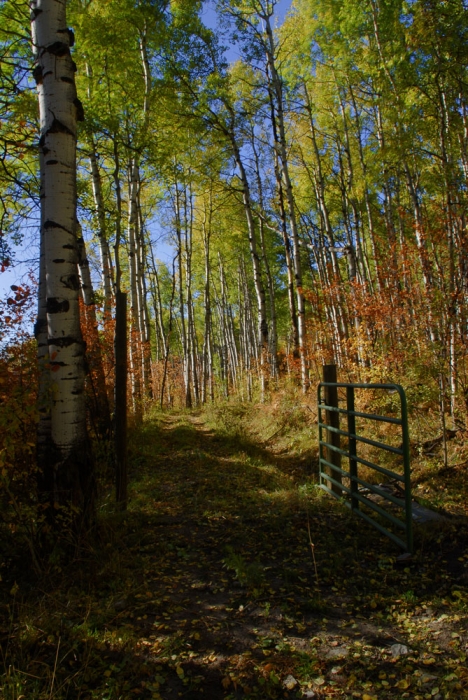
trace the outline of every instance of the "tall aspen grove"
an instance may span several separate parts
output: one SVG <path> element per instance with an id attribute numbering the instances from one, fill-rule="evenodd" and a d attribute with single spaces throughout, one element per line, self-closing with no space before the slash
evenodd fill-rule
<path id="1" fill-rule="evenodd" d="M 33 234 L 39 258 L 31 265 L 39 299 L 35 328 L 38 351 L 38 485 L 46 502 L 72 502 L 85 510 L 95 497 L 90 433 L 108 436 L 114 399 L 113 342 L 116 293 L 128 293 L 128 410 L 138 421 L 152 405 L 193 408 L 234 397 L 246 402 L 268 402 L 275 391 L 288 385 L 313 394 L 324 363 L 338 364 L 344 378 L 360 381 L 399 381 L 407 387 L 416 402 L 433 401 L 444 429 L 464 425 L 468 406 L 466 193 L 468 172 L 467 17 L 464 0 L 321 1 L 295 0 L 287 11 L 269 0 L 220 0 L 215 3 L 139 0 L 34 0 L 30 2 L 5 2 L 1 9 L 1 246 L 4 271 L 22 257 Z"/>
<path id="2" fill-rule="evenodd" d="M 464 700 L 468 692 L 468 0 L 0 0 L 0 698 L 7 700 L 218 700 L 264 699 Z"/>

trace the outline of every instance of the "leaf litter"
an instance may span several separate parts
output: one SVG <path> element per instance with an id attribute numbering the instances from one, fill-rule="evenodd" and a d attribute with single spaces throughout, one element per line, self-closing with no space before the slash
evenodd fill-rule
<path id="1" fill-rule="evenodd" d="M 416 555 L 401 566 L 394 546 L 316 488 L 311 477 L 293 461 L 274 454 L 272 445 L 250 443 L 246 435 L 231 438 L 210 429 L 193 413 L 154 416 L 134 435 L 130 460 L 133 467 L 129 511 L 125 514 L 103 513 L 100 542 L 70 568 L 51 567 L 46 580 L 31 588 L 13 559 L 9 576 L 2 569 L 2 673 L 0 692 L 6 700 L 17 700 L 21 697 L 92 700 L 203 698 L 234 700 L 238 698 L 377 698 L 452 699 L 468 698 L 467 644 L 468 591 L 467 525 L 459 520 L 418 530 Z"/>

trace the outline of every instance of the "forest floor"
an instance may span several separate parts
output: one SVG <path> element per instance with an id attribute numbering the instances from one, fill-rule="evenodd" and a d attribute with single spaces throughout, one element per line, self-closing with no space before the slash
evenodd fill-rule
<path id="1" fill-rule="evenodd" d="M 0 631 L 0 696 L 8 700 L 53 699 L 108 700 L 265 698 L 468 699 L 468 525 L 462 516 L 422 526 L 416 532 L 416 553 L 411 560 L 399 562 L 397 548 L 313 484 L 314 461 L 312 453 L 302 462 L 268 442 L 254 442 L 245 434 L 230 436 L 209 427 L 197 413 L 182 413 L 157 414 L 133 435 L 131 451 L 131 482 L 129 508 L 125 515 L 102 511 L 100 541 L 65 570 L 53 566 L 38 584 L 20 577 L 20 564 L 12 555 L 9 573 L 3 568 Z"/>

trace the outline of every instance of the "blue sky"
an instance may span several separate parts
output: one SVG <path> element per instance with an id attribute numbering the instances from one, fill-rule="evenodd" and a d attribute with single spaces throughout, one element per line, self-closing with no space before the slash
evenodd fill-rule
<path id="1" fill-rule="evenodd" d="M 31 269 L 37 272 L 39 253 L 39 236 L 35 226 L 28 225 L 25 230 L 23 245 L 15 249 L 12 244 L 15 261 L 13 266 L 0 273 L 0 295 L 3 299 L 7 294 L 12 284 L 20 285 L 28 279 L 28 274 Z M 166 242 L 156 229 L 152 234 L 153 240 L 157 241 L 155 247 L 155 258 L 170 264 L 174 256 L 173 247 Z M 210 0 L 203 5 L 202 16 L 205 25 L 216 31 L 218 24 L 213 2 Z M 276 17 L 278 25 L 282 23 L 291 5 L 291 0 L 278 0 L 276 7 Z M 229 46 L 226 52 L 227 59 L 231 62 L 239 60 L 239 52 L 235 46 Z"/>

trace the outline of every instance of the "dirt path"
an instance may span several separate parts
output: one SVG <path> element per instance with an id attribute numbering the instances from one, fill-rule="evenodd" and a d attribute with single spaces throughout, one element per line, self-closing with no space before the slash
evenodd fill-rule
<path id="1" fill-rule="evenodd" d="M 93 571 L 77 565 L 76 580 L 27 604 L 27 595 L 16 629 L 17 639 L 24 639 L 16 661 L 25 697 L 88 700 L 172 699 L 301 698 L 416 698 L 468 698 L 466 661 L 468 613 L 466 531 L 456 525 L 419 534 L 420 551 L 411 563 L 398 567 L 394 546 L 351 516 L 347 510 L 321 494 L 292 459 L 273 454 L 241 437 L 231 441 L 207 428 L 198 416 L 179 415 L 164 416 L 147 423 L 132 441 L 130 506 L 123 522 L 110 514 L 103 537 L 107 542 Z M 309 527 L 317 565 L 315 570 L 309 538 Z M 45 677 L 44 667 L 55 668 L 52 687 L 51 672 Z M 42 685 L 24 674 L 44 679 Z M 19 691 L 4 698 L 18 700 Z"/>
<path id="2" fill-rule="evenodd" d="M 148 659 L 165 666 L 165 678 L 158 691 L 167 700 L 182 693 L 186 698 L 303 697 L 462 697 L 467 678 L 461 669 L 466 652 L 466 563 L 458 541 L 450 543 L 450 527 L 439 541 L 442 556 L 445 547 L 451 547 L 450 564 L 423 555 L 406 568 L 395 565 L 397 552 L 391 544 L 350 517 L 345 509 L 318 494 L 290 463 L 285 468 L 258 446 L 227 440 L 207 429 L 198 417 L 175 417 L 165 420 L 153 441 L 160 443 L 158 458 L 149 458 L 142 480 L 145 508 L 155 527 L 147 532 L 143 549 L 148 575 L 143 583 L 145 590 L 131 619 L 148 641 Z M 309 541 L 308 522 L 315 549 L 317 579 Z M 454 584 L 461 591 L 454 598 Z"/>

